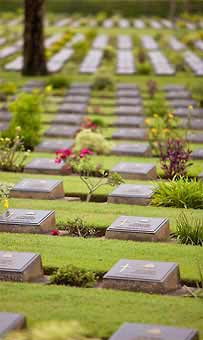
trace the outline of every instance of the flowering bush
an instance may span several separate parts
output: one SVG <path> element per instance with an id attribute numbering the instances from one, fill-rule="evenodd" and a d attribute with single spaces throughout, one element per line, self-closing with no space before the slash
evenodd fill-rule
<path id="1" fill-rule="evenodd" d="M 171 179 L 175 176 L 185 176 L 187 173 L 187 168 L 192 165 L 192 163 L 188 163 L 192 151 L 188 148 L 187 144 L 184 140 L 178 139 L 168 139 L 166 143 L 167 144 L 159 144 L 160 157 L 161 167 L 164 172 L 164 178 Z"/>
<path id="2" fill-rule="evenodd" d="M 95 118 L 85 117 L 81 126 L 84 129 L 89 129 L 93 131 L 98 130 L 100 128 L 104 127 L 105 125 L 102 119 L 98 118 Z"/>
<path id="3" fill-rule="evenodd" d="M 10 192 L 13 186 L 12 184 L 4 183 L 0 183 L 0 201 L 3 205 L 3 207 L 5 210 L 9 209 L 9 200 Z"/>
<path id="4" fill-rule="evenodd" d="M 177 138 L 178 136 L 177 125 L 178 127 L 178 118 L 175 118 L 173 113 L 169 113 L 164 116 L 165 117 L 160 117 L 159 115 L 155 114 L 150 118 L 146 118 L 145 122 L 149 129 L 149 142 L 151 146 L 153 154 L 156 156 L 160 156 L 160 145 L 166 143 L 167 139 Z"/>
<path id="5" fill-rule="evenodd" d="M 87 148 L 93 151 L 98 154 L 106 154 L 110 153 L 111 150 L 113 145 L 110 141 L 107 141 L 103 135 L 99 132 L 97 131 L 93 131 L 90 129 L 84 129 L 78 133 L 75 140 L 75 145 L 74 150 L 77 152 L 84 148 Z"/>

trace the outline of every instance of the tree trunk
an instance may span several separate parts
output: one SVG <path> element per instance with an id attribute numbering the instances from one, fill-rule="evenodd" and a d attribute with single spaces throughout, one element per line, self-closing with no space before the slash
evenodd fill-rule
<path id="1" fill-rule="evenodd" d="M 176 0 L 170 0 L 170 19 L 173 23 L 175 22 L 176 8 Z"/>
<path id="2" fill-rule="evenodd" d="M 45 0 L 25 0 L 24 31 L 24 48 L 23 55 L 24 59 L 23 68 L 23 75 L 46 75 L 47 73 L 46 61 L 44 43 L 44 31 L 43 24 L 44 10 Z"/>

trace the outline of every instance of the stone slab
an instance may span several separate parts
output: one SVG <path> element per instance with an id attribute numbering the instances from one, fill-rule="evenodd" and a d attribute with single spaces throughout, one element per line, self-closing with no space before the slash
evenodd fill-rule
<path id="1" fill-rule="evenodd" d="M 147 138 L 147 130 L 142 128 L 143 129 L 139 128 L 121 128 L 112 133 L 112 137 L 113 139 L 126 140 L 146 140 Z"/>
<path id="2" fill-rule="evenodd" d="M 191 158 L 193 159 L 196 159 L 203 160 L 203 149 L 196 149 L 198 150 L 194 150 L 191 154 Z"/>
<path id="3" fill-rule="evenodd" d="M 192 329 L 172 327 L 167 326 L 155 325 L 146 324 L 130 323 L 124 323 L 119 329 L 119 330 L 112 335 L 109 340 L 199 340 L 198 332 Z"/>
<path id="4" fill-rule="evenodd" d="M 189 122 L 187 118 L 180 119 L 182 120 L 179 122 L 179 126 L 182 128 L 186 128 L 187 130 L 188 126 L 189 123 L 189 129 L 199 130 L 203 130 L 203 119 L 194 118 L 192 117 Z"/>
<path id="5" fill-rule="evenodd" d="M 195 108 L 191 111 L 189 112 L 189 109 L 185 108 L 178 108 L 174 110 L 174 112 L 175 116 L 182 117 L 188 117 L 189 113 L 191 115 L 191 117 L 197 117 L 201 119 L 203 116 L 203 109 L 201 108 Z"/>
<path id="6" fill-rule="evenodd" d="M 117 99 L 124 98 L 130 98 L 134 99 L 135 98 L 140 98 L 141 100 L 140 91 L 137 89 L 119 89 L 121 90 L 117 90 L 116 95 Z"/>
<path id="7" fill-rule="evenodd" d="M 67 103 L 76 103 L 87 104 L 89 100 L 89 96 L 87 95 L 82 95 L 84 96 L 78 95 L 74 95 L 68 94 L 68 95 L 64 97 L 64 104 Z"/>
<path id="8" fill-rule="evenodd" d="M 0 132 L 2 132 L 8 129 L 9 125 L 7 122 L 3 123 L 5 122 L 1 123 L 0 121 Z"/>
<path id="9" fill-rule="evenodd" d="M 0 281 L 13 281 L 28 282 L 33 281 L 39 279 L 43 277 L 43 271 L 41 257 L 39 254 L 27 252 L 0 251 Z"/>
<path id="10" fill-rule="evenodd" d="M 24 171 L 24 172 L 29 173 L 51 174 L 55 175 L 56 174 L 61 174 L 63 171 L 65 167 L 65 166 L 63 163 L 57 164 L 54 159 L 46 158 L 35 158 L 37 159 L 33 159 L 30 163 L 25 166 Z"/>
<path id="11" fill-rule="evenodd" d="M 145 121 L 144 117 L 136 116 L 119 116 L 113 125 L 115 126 L 128 127 L 144 127 L 145 125 Z"/>
<path id="12" fill-rule="evenodd" d="M 201 172 L 198 177 L 200 181 L 201 179 L 203 182 L 203 172 Z"/>
<path id="13" fill-rule="evenodd" d="M 138 156 L 149 157 L 152 155 L 150 145 L 146 143 L 120 143 L 116 145 L 115 145 L 112 150 L 112 154 L 119 155 Z"/>
<path id="14" fill-rule="evenodd" d="M 173 84 L 169 84 L 171 85 L 168 85 L 163 88 L 165 90 L 163 91 L 170 92 L 179 92 L 179 91 L 181 92 L 186 90 L 185 86 Z"/>
<path id="15" fill-rule="evenodd" d="M 72 103 L 64 103 L 66 104 L 61 104 L 59 108 L 59 112 L 62 113 L 64 112 L 78 114 L 76 113 L 81 114 L 86 114 L 87 110 L 87 108 L 86 104 L 74 103 L 76 104 Z"/>
<path id="16" fill-rule="evenodd" d="M 10 112 L 6 111 L 0 111 L 0 121 L 5 122 L 6 122 L 10 121 L 11 117 L 12 117 Z"/>
<path id="17" fill-rule="evenodd" d="M 112 223 L 110 227 L 108 227 L 106 231 L 105 238 L 110 239 L 130 240 L 137 241 L 164 241 L 168 239 L 170 235 L 169 224 L 169 220 L 166 218 L 151 218 L 147 217 L 129 216 L 120 216 Z"/>
<path id="18" fill-rule="evenodd" d="M 12 188 L 11 193 L 11 197 L 20 198 L 42 199 L 55 199 L 64 198 L 64 194 L 63 183 L 61 180 L 57 180 L 43 179 L 44 180 L 36 179 L 24 179 L 18 183 Z"/>
<path id="19" fill-rule="evenodd" d="M 190 133 L 187 135 L 187 139 L 189 142 L 196 143 L 203 143 L 203 132 L 198 132 L 200 133 Z"/>
<path id="20" fill-rule="evenodd" d="M 152 186 L 148 185 L 134 184 L 120 184 L 114 191 L 108 195 L 108 203 L 126 204 L 139 205 L 144 205 L 144 206 L 149 204 L 153 194 Z"/>
<path id="21" fill-rule="evenodd" d="M 115 110 L 115 115 L 127 116 L 130 115 L 128 116 L 135 115 L 142 115 L 143 113 L 143 107 L 140 105 L 136 106 L 117 106 Z"/>
<path id="22" fill-rule="evenodd" d="M 134 90 L 132 91 L 136 90 L 135 91 L 139 90 L 138 86 L 134 84 L 128 83 L 120 83 L 117 85 L 117 89 L 118 91 L 121 90 Z"/>
<path id="23" fill-rule="evenodd" d="M 35 149 L 35 151 L 40 152 L 49 152 L 53 153 L 60 149 L 69 149 L 73 147 L 74 142 L 73 140 L 63 139 L 65 140 L 59 139 L 46 139 L 48 140 L 43 140 Z"/>
<path id="24" fill-rule="evenodd" d="M 154 180 L 158 177 L 157 176 L 156 168 L 154 164 L 141 163 L 129 162 L 120 162 L 111 169 L 111 172 L 120 174 L 124 179 L 143 180 Z"/>
<path id="25" fill-rule="evenodd" d="M 50 137 L 54 137 L 71 138 L 75 137 L 75 136 L 80 129 L 80 127 L 78 126 L 67 126 L 63 125 L 59 127 L 58 125 L 52 125 L 44 134 L 45 136 Z"/>
<path id="26" fill-rule="evenodd" d="M 177 100 L 184 99 L 191 100 L 192 98 L 192 96 L 190 92 L 186 90 L 182 90 L 184 91 L 168 91 L 168 93 L 166 95 L 166 99 L 169 100 Z"/>
<path id="27" fill-rule="evenodd" d="M 0 232 L 4 232 L 25 233 L 46 233 L 53 229 L 56 223 L 55 218 L 55 212 L 50 210 L 43 210 L 13 209 L 9 209 L 3 213 L 0 217 Z"/>
<path id="28" fill-rule="evenodd" d="M 57 114 L 52 122 L 54 124 L 65 124 L 76 125 L 80 125 L 82 122 L 84 117 L 83 115 L 73 114 Z"/>
<path id="29" fill-rule="evenodd" d="M 137 98 L 127 97 L 119 97 L 121 98 L 117 98 L 116 103 L 117 106 L 126 106 L 124 107 L 133 106 L 131 107 L 138 106 L 142 106 L 142 99 L 138 97 Z"/>
<path id="30" fill-rule="evenodd" d="M 170 106 L 175 109 L 180 108 L 185 108 L 187 109 L 191 104 L 194 107 L 198 106 L 197 105 L 197 104 L 194 100 L 190 99 L 192 100 L 181 99 L 183 100 L 179 99 L 176 99 L 178 100 L 170 100 L 169 103 Z"/>
<path id="31" fill-rule="evenodd" d="M 4 337 L 7 334 L 12 331 L 17 331 L 26 328 L 26 320 L 24 316 L 20 314 L 4 312 L 0 312 L 0 338 Z"/>
<path id="32" fill-rule="evenodd" d="M 121 259 L 104 275 L 103 280 L 103 287 L 106 288 L 145 292 L 152 293 L 166 293 L 180 288 L 180 278 L 179 267 L 176 263 L 170 262 L 159 262 L 151 261 L 135 260 Z"/>

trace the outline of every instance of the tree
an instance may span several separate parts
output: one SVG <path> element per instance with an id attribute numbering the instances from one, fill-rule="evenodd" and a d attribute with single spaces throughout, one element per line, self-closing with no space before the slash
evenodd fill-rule
<path id="1" fill-rule="evenodd" d="M 177 5 L 176 0 L 170 0 L 170 20 L 174 23 L 175 20 L 176 8 Z"/>
<path id="2" fill-rule="evenodd" d="M 45 0 L 25 0 L 24 29 L 24 48 L 23 55 L 24 59 L 23 68 L 23 75 L 47 75 L 46 59 L 45 55 L 44 38 L 44 30 L 43 23 L 45 4 Z"/>

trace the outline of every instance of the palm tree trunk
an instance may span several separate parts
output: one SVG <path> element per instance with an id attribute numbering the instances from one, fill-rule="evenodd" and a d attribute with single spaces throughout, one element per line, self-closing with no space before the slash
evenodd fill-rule
<path id="1" fill-rule="evenodd" d="M 43 24 L 45 1 L 43 0 L 25 0 L 24 31 L 24 48 L 23 55 L 24 59 L 23 68 L 23 75 L 46 75 L 47 73 L 46 61 L 44 43 L 44 29 Z"/>

